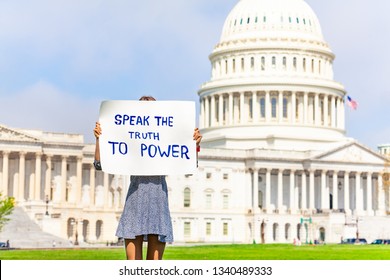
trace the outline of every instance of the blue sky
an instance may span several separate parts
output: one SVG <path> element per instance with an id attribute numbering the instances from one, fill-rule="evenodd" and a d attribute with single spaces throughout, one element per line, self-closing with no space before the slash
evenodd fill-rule
<path id="1" fill-rule="evenodd" d="M 87 143 L 93 141 L 92 129 L 97 118 L 101 101 L 112 99 L 136 99 L 142 95 L 152 95 L 161 100 L 192 100 L 198 102 L 197 90 L 210 76 L 210 65 L 208 57 L 220 37 L 225 18 L 239 0 L 168 0 L 164 1 L 92 0 L 33 0 L 0 0 L 0 123 L 10 127 L 83 134 Z M 390 2 L 383 0 L 366 1 L 362 0 L 306 0 L 319 17 L 324 37 L 337 57 L 334 63 L 335 80 L 344 85 L 349 95 L 359 102 L 359 108 L 355 112 L 346 107 L 346 120 L 347 136 L 355 138 L 364 145 L 374 149 L 378 144 L 390 143 L 390 128 L 387 116 L 390 100 L 390 90 L 388 84 L 390 69 L 390 20 L 387 14 L 390 9 Z"/>

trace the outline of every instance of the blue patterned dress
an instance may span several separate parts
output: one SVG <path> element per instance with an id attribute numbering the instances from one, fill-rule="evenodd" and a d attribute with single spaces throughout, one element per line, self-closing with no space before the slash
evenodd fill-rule
<path id="1" fill-rule="evenodd" d="M 120 218 L 116 234 L 117 237 L 127 239 L 135 239 L 136 236 L 144 236 L 144 240 L 147 241 L 147 235 L 150 234 L 158 235 L 161 242 L 173 242 L 173 234 L 172 225 L 168 201 L 168 191 L 165 176 L 131 176 L 131 180 L 122 214 Z M 100 162 L 96 162 L 95 165 L 96 169 L 101 169 Z"/>

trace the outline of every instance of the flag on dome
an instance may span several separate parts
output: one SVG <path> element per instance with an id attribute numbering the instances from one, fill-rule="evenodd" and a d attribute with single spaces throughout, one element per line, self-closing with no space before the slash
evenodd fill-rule
<path id="1" fill-rule="evenodd" d="M 349 96 L 347 96 L 347 102 L 348 106 L 355 110 L 357 109 L 358 105 L 358 103 Z"/>

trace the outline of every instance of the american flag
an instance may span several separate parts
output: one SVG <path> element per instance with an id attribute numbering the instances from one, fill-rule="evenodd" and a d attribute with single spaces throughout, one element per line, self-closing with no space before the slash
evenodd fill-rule
<path id="1" fill-rule="evenodd" d="M 347 96 L 347 102 L 348 106 L 355 110 L 357 109 L 358 105 L 358 103 L 349 96 Z"/>

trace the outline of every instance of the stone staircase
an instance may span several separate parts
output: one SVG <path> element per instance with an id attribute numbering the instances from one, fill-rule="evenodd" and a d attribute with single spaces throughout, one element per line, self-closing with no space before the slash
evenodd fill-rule
<path id="1" fill-rule="evenodd" d="M 5 242 L 9 240 L 11 248 L 52 248 L 54 244 L 56 247 L 72 247 L 73 245 L 67 240 L 45 232 L 40 228 L 38 224 L 31 220 L 25 211 L 20 207 L 15 207 L 12 213 L 8 218 L 10 219 L 5 225 L 0 233 L 0 242 Z"/>

